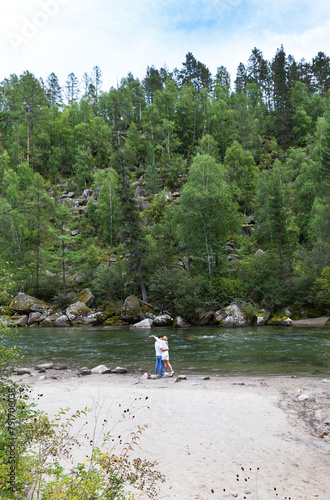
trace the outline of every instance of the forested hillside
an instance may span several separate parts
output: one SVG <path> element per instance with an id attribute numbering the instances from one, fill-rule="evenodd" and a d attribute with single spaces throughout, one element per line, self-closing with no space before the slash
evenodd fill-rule
<path id="1" fill-rule="evenodd" d="M 19 76 L 11 74 L 0 83 L 0 297 L 2 304 L 19 291 L 62 305 L 83 287 L 90 287 L 101 305 L 114 305 L 133 293 L 146 302 L 159 304 L 189 318 L 197 307 L 223 306 L 235 299 L 274 310 L 285 305 L 296 304 L 325 311 L 330 305 L 330 99 L 327 93 L 330 82 L 330 58 L 320 51 L 311 62 L 296 61 L 280 47 L 271 61 L 266 61 L 260 50 L 254 48 L 248 61 L 239 65 L 235 81 L 231 83 L 228 71 L 221 65 L 213 76 L 207 67 L 188 52 L 181 69 L 148 67 L 142 82 L 129 73 L 116 87 L 102 92 L 102 74 L 99 67 L 94 67 L 91 75 L 85 73 L 81 81 L 71 72 L 62 88 L 54 72 L 44 82 L 28 71 Z"/>

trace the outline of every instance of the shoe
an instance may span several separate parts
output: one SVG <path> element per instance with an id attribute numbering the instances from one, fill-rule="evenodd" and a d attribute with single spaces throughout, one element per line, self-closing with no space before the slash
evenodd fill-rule
<path id="1" fill-rule="evenodd" d="M 164 376 L 169 376 L 170 375 L 169 372 L 166 372 L 165 371 Z"/>
<path id="2" fill-rule="evenodd" d="M 173 376 L 174 375 L 174 371 L 173 370 L 170 374 L 170 376 Z"/>

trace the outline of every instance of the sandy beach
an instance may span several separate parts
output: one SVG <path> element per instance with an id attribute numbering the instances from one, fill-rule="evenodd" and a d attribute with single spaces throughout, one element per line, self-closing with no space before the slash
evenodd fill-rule
<path id="1" fill-rule="evenodd" d="M 233 498 L 284 499 L 311 499 L 328 500 L 330 487 L 330 379 L 271 377 L 212 377 L 208 380 L 194 375 L 178 382 L 175 377 L 155 380 L 143 379 L 141 374 L 109 374 L 78 377 L 74 372 L 56 373 L 57 379 L 52 379 L 52 371 L 48 371 L 42 380 L 39 374 L 14 378 L 30 385 L 41 409 L 53 415 L 61 408 L 70 407 L 72 411 L 86 407 L 93 409 L 84 423 L 84 434 L 93 435 L 94 443 L 100 446 L 103 433 L 119 421 L 125 408 L 130 410 L 112 432 L 115 437 L 119 433 L 123 439 L 140 426 L 147 425 L 134 455 L 159 463 L 157 467 L 167 479 L 159 488 L 159 499 L 200 500 Z M 88 454 L 88 444 L 77 452 L 75 460 L 83 461 Z"/>

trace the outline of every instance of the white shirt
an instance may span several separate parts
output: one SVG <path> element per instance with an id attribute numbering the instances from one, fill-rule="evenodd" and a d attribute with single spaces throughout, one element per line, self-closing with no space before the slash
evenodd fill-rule
<path id="1" fill-rule="evenodd" d="M 159 340 L 161 339 L 156 339 L 155 346 L 156 356 L 162 356 L 163 350 L 162 352 L 161 348 L 166 349 L 168 349 L 168 347 L 165 341 Z"/>

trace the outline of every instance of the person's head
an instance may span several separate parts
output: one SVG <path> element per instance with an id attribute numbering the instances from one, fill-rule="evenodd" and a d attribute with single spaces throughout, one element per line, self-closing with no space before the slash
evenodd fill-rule
<path id="1" fill-rule="evenodd" d="M 161 334 L 162 335 L 158 335 L 158 338 L 161 340 L 163 340 L 164 336 Z"/>
<path id="2" fill-rule="evenodd" d="M 163 341 L 168 342 L 168 340 L 167 336 L 163 336 L 162 339 Z"/>

